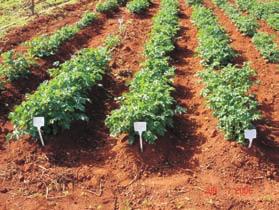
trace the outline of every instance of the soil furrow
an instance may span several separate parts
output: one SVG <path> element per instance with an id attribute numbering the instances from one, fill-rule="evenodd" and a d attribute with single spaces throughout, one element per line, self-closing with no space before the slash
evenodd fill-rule
<path id="1" fill-rule="evenodd" d="M 4 181 L 3 183 L 11 192 L 15 192 L 18 199 L 22 201 L 22 206 L 38 208 L 41 207 L 55 209 L 75 209 L 75 207 L 69 207 L 68 203 L 73 202 L 78 203 L 80 209 L 86 209 L 94 203 L 93 208 L 97 208 L 99 204 L 106 209 L 113 209 L 116 197 L 115 193 L 118 189 L 118 185 L 125 185 L 131 181 L 130 173 L 132 173 L 131 168 L 120 168 L 117 166 L 124 157 L 123 147 L 127 147 L 127 144 L 111 138 L 104 124 L 104 120 L 106 116 L 111 110 L 115 108 L 114 97 L 119 96 L 127 89 L 125 82 L 129 80 L 133 77 L 133 73 L 139 70 L 139 63 L 144 60 L 143 53 L 143 47 L 148 37 L 152 23 L 151 19 L 158 9 L 158 1 L 154 1 L 155 3 L 146 14 L 138 16 L 130 15 L 124 8 L 112 19 L 103 28 L 111 33 L 116 32 L 119 28 L 119 22 L 121 18 L 126 27 L 125 35 L 120 46 L 114 51 L 112 60 L 110 64 L 111 70 L 104 78 L 102 82 L 103 87 L 96 87 L 91 90 L 90 95 L 92 103 L 87 105 L 87 113 L 91 119 L 88 123 L 77 122 L 73 124 L 71 130 L 64 132 L 57 136 L 46 139 L 47 143 L 47 147 L 39 150 L 37 144 L 26 141 L 14 142 L 8 145 L 2 145 L 1 160 L 20 159 L 24 160 L 25 163 L 22 168 L 15 167 L 17 171 L 12 180 L 18 184 L 10 186 L 11 180 Z M 55 207 L 51 206 L 53 202 L 50 200 L 46 202 L 44 198 L 39 198 L 35 201 L 28 200 L 14 189 L 19 188 L 24 192 L 40 191 L 44 195 L 44 187 L 38 188 L 40 180 L 35 177 L 39 175 L 32 169 L 24 172 L 24 168 L 31 165 L 37 167 L 38 160 L 43 157 L 45 159 L 39 164 L 47 169 L 45 176 L 44 182 L 49 184 L 50 180 L 57 180 L 60 176 L 67 177 L 72 177 L 77 184 L 73 192 L 71 183 L 66 184 L 66 190 L 70 190 L 71 195 L 61 199 L 59 204 Z M 90 47 L 94 47 L 103 42 L 105 37 L 108 33 L 101 31 L 86 44 Z M 22 172 L 26 180 L 32 180 L 32 184 L 27 188 L 20 184 L 16 178 Z M 103 182 L 103 192 L 101 197 L 96 196 L 92 191 L 99 190 L 99 182 Z M 1 163 L 1 173 L 5 167 L 13 168 L 14 164 L 7 161 Z M 2 205 L 12 206 L 17 207 L 13 200 L 8 198 Z M 61 190 L 52 190 L 48 197 L 61 195 Z M 33 163 L 26 161 L 31 155 L 33 159 Z M 19 148 L 15 155 L 14 148 Z M 65 167 L 69 167 L 66 172 Z M 87 194 L 82 197 L 81 194 Z"/>

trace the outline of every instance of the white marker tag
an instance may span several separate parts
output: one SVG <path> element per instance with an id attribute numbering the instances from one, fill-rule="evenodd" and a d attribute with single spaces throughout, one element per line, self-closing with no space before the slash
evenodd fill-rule
<path id="1" fill-rule="evenodd" d="M 134 130 L 139 133 L 140 139 L 140 148 L 142 153 L 143 151 L 143 145 L 142 134 L 145 130 L 146 132 L 147 127 L 147 123 L 145 122 L 134 122 Z"/>
<path id="2" fill-rule="evenodd" d="M 40 128 L 44 126 L 45 122 L 45 121 L 44 117 L 34 117 L 33 119 L 33 123 L 34 127 L 36 127 Z"/>
<path id="3" fill-rule="evenodd" d="M 245 134 L 245 139 L 248 139 L 249 140 L 249 144 L 248 148 L 251 148 L 253 141 L 257 136 L 257 132 L 256 129 L 252 129 L 248 130 L 245 130 L 244 136 Z"/>
<path id="4" fill-rule="evenodd" d="M 34 117 L 33 120 L 33 125 L 35 128 L 36 126 L 39 134 L 39 135 L 42 146 L 45 146 L 43 138 L 41 132 L 41 126 L 42 128 L 45 124 L 45 118 L 43 117 Z"/>

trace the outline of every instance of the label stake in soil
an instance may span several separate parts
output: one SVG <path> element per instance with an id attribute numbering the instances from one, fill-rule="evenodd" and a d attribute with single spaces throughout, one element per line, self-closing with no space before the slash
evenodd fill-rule
<path id="1" fill-rule="evenodd" d="M 145 130 L 146 132 L 147 123 L 145 122 L 134 122 L 134 128 L 135 132 L 138 132 L 139 133 L 140 141 L 140 147 L 142 153 L 143 151 L 143 145 L 142 134 Z"/>
<path id="2" fill-rule="evenodd" d="M 33 125 L 35 128 L 36 126 L 39 134 L 39 135 L 42 146 L 45 146 L 43 138 L 41 132 L 41 127 L 43 127 L 45 123 L 45 121 L 44 117 L 34 117 L 33 120 Z"/>
<path id="3" fill-rule="evenodd" d="M 257 133 L 256 129 L 252 129 L 248 130 L 245 130 L 244 136 L 245 134 L 245 139 L 248 139 L 249 141 L 248 149 L 249 148 L 251 148 L 253 141 L 257 136 Z"/>

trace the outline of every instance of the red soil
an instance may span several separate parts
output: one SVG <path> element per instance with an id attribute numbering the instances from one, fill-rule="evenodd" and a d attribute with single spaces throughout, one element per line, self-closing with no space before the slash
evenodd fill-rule
<path id="1" fill-rule="evenodd" d="M 258 79 L 262 81 L 255 89 L 258 99 L 262 104 L 267 98 L 269 109 L 264 106 L 259 107 L 268 121 L 259 122 L 260 136 L 253 148 L 249 150 L 232 142 L 226 141 L 222 135 L 216 128 L 217 121 L 212 116 L 200 94 L 202 87 L 195 74 L 202 69 L 199 58 L 194 54 L 197 43 L 197 31 L 190 20 L 191 8 L 185 6 L 184 0 L 180 0 L 181 9 L 180 20 L 181 29 L 172 58 L 172 64 L 177 68 L 175 80 L 176 89 L 174 96 L 180 105 L 188 109 L 186 114 L 175 118 L 175 126 L 153 145 L 144 144 L 145 152 L 140 154 L 138 144 L 131 146 L 125 141 L 125 134 L 119 138 L 111 138 L 104 124 L 105 116 L 118 105 L 113 102 L 113 96 L 120 96 L 127 88 L 125 84 L 139 68 L 139 64 L 143 59 L 143 45 L 146 41 L 152 24 L 151 17 L 157 12 L 159 0 L 154 0 L 155 3 L 144 16 L 130 16 L 124 8 L 112 18 L 108 18 L 99 31 L 90 35 L 82 47 L 87 46 L 94 47 L 102 43 L 105 35 L 118 29 L 118 18 L 123 18 L 124 22 L 131 21 L 128 25 L 122 43 L 115 51 L 110 65 L 111 70 L 102 81 L 103 87 L 94 87 L 90 93 L 92 103 L 87 106 L 87 113 L 92 119 L 88 123 L 76 122 L 69 131 L 64 132 L 57 136 L 46 138 L 47 146 L 41 149 L 34 141 L 26 139 L 16 142 L 4 143 L 4 135 L 10 127 L 1 126 L 0 139 L 0 209 L 68 209 L 184 209 L 277 209 L 279 194 L 279 160 L 277 147 L 272 148 L 266 144 L 276 142 L 276 122 L 279 108 L 275 106 L 278 96 L 276 90 L 277 78 L 275 66 L 266 63 L 252 45 L 249 39 L 239 34 L 228 18 L 218 9 L 214 10 L 220 21 L 232 38 L 232 46 L 239 51 L 241 58 L 237 59 L 236 64 L 250 59 L 258 73 Z M 207 5 L 213 6 L 208 0 Z M 72 46 L 72 40 L 67 46 Z M 2 124 L 7 122 L 3 119 Z"/>

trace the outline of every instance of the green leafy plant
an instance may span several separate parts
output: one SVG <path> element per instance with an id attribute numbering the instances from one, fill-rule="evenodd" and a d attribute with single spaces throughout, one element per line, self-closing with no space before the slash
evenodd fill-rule
<path id="1" fill-rule="evenodd" d="M 197 50 L 201 58 L 208 62 L 209 67 L 203 71 L 198 73 L 198 75 L 206 85 L 202 92 L 202 96 L 206 98 L 210 109 L 212 109 L 214 115 L 218 120 L 218 126 L 224 133 L 226 138 L 232 140 L 236 140 L 240 143 L 244 143 L 244 130 L 251 128 L 254 121 L 260 118 L 260 114 L 257 110 L 257 102 L 253 96 L 248 94 L 248 92 L 253 83 L 251 78 L 255 73 L 246 63 L 242 69 L 241 69 L 231 65 L 230 60 L 236 55 L 229 46 L 229 39 L 223 30 L 218 24 L 211 10 L 207 9 L 202 6 L 194 6 L 193 8 L 192 19 L 199 31 L 198 37 L 199 41 L 199 46 Z M 230 52 L 230 56 L 222 51 L 222 49 L 227 49 L 227 52 Z M 224 0 L 219 0 L 217 4 L 223 4 Z M 218 49 L 218 45 L 223 46 Z"/>
<path id="2" fill-rule="evenodd" d="M 79 30 L 87 26 L 93 22 L 97 17 L 95 13 L 87 12 L 86 12 L 79 22 L 71 26 L 66 26 L 55 32 L 54 34 L 50 35 L 46 35 L 35 38 L 26 44 L 29 48 L 28 52 L 33 56 L 36 57 L 45 57 L 50 56 L 55 54 L 61 45 L 62 44 L 66 41 L 73 37 L 75 34 L 79 32 Z"/>
<path id="3" fill-rule="evenodd" d="M 236 2 L 238 7 L 243 11 L 247 11 L 248 13 L 252 15 L 258 19 L 262 19 L 267 21 L 268 25 L 272 28 L 276 30 L 279 30 L 279 19 L 278 15 L 279 7 L 279 2 L 274 1 L 270 2 L 259 2 L 255 0 L 245 1 L 247 0 L 237 0 Z"/>
<path id="4" fill-rule="evenodd" d="M 229 42 L 230 42 L 228 37 L 223 30 L 219 25 L 215 17 L 212 12 L 208 9 L 202 6 L 193 6 L 192 20 L 199 30 L 198 33 L 199 46 L 197 49 L 197 51 L 202 59 L 203 59 L 202 63 L 206 66 L 210 66 L 219 68 L 228 64 L 236 55 L 235 51 L 230 47 Z"/>
<path id="5" fill-rule="evenodd" d="M 111 35 L 107 36 L 107 37 L 104 43 L 104 46 L 108 48 L 109 49 L 113 49 L 117 46 L 118 46 L 121 40 L 119 35 Z"/>
<path id="6" fill-rule="evenodd" d="M 28 76 L 30 72 L 30 68 L 33 63 L 33 59 L 29 57 L 26 56 L 28 55 L 17 54 L 13 53 L 15 52 L 11 50 L 11 51 L 6 52 L 1 55 L 3 60 L 2 64 L 0 66 L 0 74 L 3 80 L 7 81 L 12 82 L 21 77 L 26 77 Z"/>
<path id="7" fill-rule="evenodd" d="M 255 4 L 256 0 L 248 0 L 250 1 L 244 0 L 236 0 L 236 3 L 238 7 L 241 11 L 246 11 L 251 9 L 254 4 Z"/>
<path id="8" fill-rule="evenodd" d="M 203 2 L 203 0 L 185 0 L 187 4 L 192 6 L 193 5 L 201 5 Z"/>
<path id="9" fill-rule="evenodd" d="M 80 29 L 82 29 L 86 27 L 92 23 L 93 21 L 97 19 L 97 14 L 92 12 L 85 12 L 82 18 L 77 23 L 77 27 Z"/>
<path id="10" fill-rule="evenodd" d="M 249 36 L 253 36 L 256 32 L 259 26 L 255 18 L 251 16 L 248 15 L 244 16 L 242 14 L 234 5 L 226 1 L 222 0 L 213 0 L 214 3 L 222 9 L 223 9 L 226 14 L 227 14 L 237 27 L 240 32 L 244 34 Z"/>
<path id="11" fill-rule="evenodd" d="M 29 48 L 29 52 L 32 56 L 39 57 L 46 57 L 52 55 L 54 55 L 57 51 L 62 43 L 71 38 L 78 32 L 78 28 L 75 26 L 65 26 L 52 35 L 50 36 L 46 35 L 35 38 L 31 41 L 26 44 Z"/>
<path id="12" fill-rule="evenodd" d="M 263 57 L 267 59 L 271 62 L 275 62 L 273 63 L 279 62 L 279 49 L 275 41 L 274 42 L 274 37 L 268 34 L 263 32 L 260 32 L 255 34 L 252 40 L 256 47 L 260 52 Z"/>
<path id="13" fill-rule="evenodd" d="M 260 119 L 260 113 L 256 110 L 258 109 L 258 105 L 254 97 L 254 96 L 248 94 L 249 89 L 253 83 L 250 77 L 254 75 L 254 71 L 247 65 L 240 69 L 235 67 L 229 64 L 228 66 L 219 71 L 215 71 L 211 69 L 207 69 L 202 72 L 198 74 L 203 80 L 206 86 L 202 92 L 202 96 L 206 97 L 208 102 L 209 106 L 213 111 L 214 116 L 218 118 L 218 125 L 220 129 L 224 131 L 226 138 L 232 140 L 236 140 L 240 143 L 244 143 L 244 130 L 252 128 L 254 121 Z"/>
<path id="14" fill-rule="evenodd" d="M 56 134 L 62 129 L 69 129 L 72 122 L 76 120 L 89 120 L 85 113 L 85 104 L 90 101 L 87 95 L 88 90 L 95 85 L 101 80 L 107 67 L 110 56 L 111 49 L 107 46 L 94 49 L 83 49 L 70 60 L 61 65 L 57 68 L 50 71 L 50 73 L 54 78 L 41 84 L 35 93 L 26 95 L 26 100 L 16 107 L 13 112 L 9 114 L 9 118 L 12 122 L 14 126 L 14 132 L 7 137 L 10 138 L 19 138 L 20 135 L 29 134 L 33 136 L 37 136 L 36 130 L 32 124 L 32 118 L 36 116 L 44 116 L 45 118 L 46 124 L 43 129 L 45 134 Z"/>
<path id="15" fill-rule="evenodd" d="M 127 0 L 117 0 L 118 4 L 122 6 L 124 6 L 127 2 Z"/>
<path id="16" fill-rule="evenodd" d="M 115 10 L 119 7 L 119 4 L 117 0 L 106 0 L 103 2 L 99 2 L 96 6 L 96 11 L 102 13 L 107 13 L 111 12 Z"/>
<path id="17" fill-rule="evenodd" d="M 140 13 L 146 10 L 150 5 L 150 0 L 133 0 L 129 2 L 128 2 L 127 6 L 126 6 L 130 12 L 135 13 Z"/>
<path id="18" fill-rule="evenodd" d="M 279 13 L 277 14 L 273 14 L 268 16 L 266 20 L 269 26 L 274 29 L 278 31 L 279 31 Z"/>
<path id="19" fill-rule="evenodd" d="M 168 54 L 174 47 L 173 42 L 179 28 L 177 15 L 178 9 L 178 2 L 173 0 L 162 0 L 159 13 L 154 17 L 152 30 L 149 41 L 146 43 L 145 48 L 146 61 L 142 65 L 142 69 L 135 76 L 135 77 L 130 84 L 129 91 L 119 99 L 120 107 L 119 109 L 112 111 L 105 121 L 106 125 L 109 127 L 111 135 L 117 135 L 121 133 L 128 133 L 129 135 L 130 142 L 133 142 L 135 135 L 133 128 L 133 123 L 136 121 L 146 121 L 148 126 L 146 132 L 144 132 L 144 139 L 149 143 L 154 143 L 158 137 L 164 135 L 168 126 L 172 126 L 173 118 L 175 114 L 185 111 L 179 107 L 175 109 L 175 101 L 171 94 L 174 89 L 171 84 L 174 73 L 174 68 L 170 67 L 168 63 Z"/>

